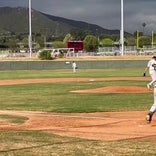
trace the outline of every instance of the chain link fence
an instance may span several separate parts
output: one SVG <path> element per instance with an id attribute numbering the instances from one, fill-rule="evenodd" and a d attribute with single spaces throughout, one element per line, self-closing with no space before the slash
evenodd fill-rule
<path id="1" fill-rule="evenodd" d="M 99 47 L 97 52 L 84 52 L 86 51 L 77 52 L 73 53 L 70 57 L 74 57 L 96 56 L 117 56 L 121 55 L 120 51 L 121 51 L 119 47 Z M 12 51 L 8 49 L 0 49 L 0 58 L 1 60 L 18 59 L 30 59 L 28 58 L 34 59 L 38 59 L 39 53 L 40 52 L 33 52 L 32 51 L 31 56 L 29 52 L 20 52 Z M 135 46 L 125 46 L 124 49 L 124 55 L 156 55 L 156 45 L 152 46 L 144 46 L 143 48 L 137 49 L 137 47 Z M 68 57 L 65 52 L 64 57 Z"/>

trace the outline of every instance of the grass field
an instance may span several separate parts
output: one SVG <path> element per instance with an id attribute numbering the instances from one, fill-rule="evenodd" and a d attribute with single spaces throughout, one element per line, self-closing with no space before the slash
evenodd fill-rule
<path id="1" fill-rule="evenodd" d="M 77 77 L 96 77 L 94 78 L 103 77 L 119 77 L 124 76 L 122 77 L 129 76 L 135 76 L 137 77 L 142 76 L 144 69 L 124 69 L 120 70 L 112 69 L 105 70 L 99 69 L 100 70 L 92 69 L 88 69 L 84 70 L 78 70 L 78 72 L 77 73 L 73 73 L 72 70 L 37 70 L 33 71 L 35 70 L 15 71 L 0 71 L 0 79 L 20 79 L 37 78 L 60 78 Z"/>
<path id="2" fill-rule="evenodd" d="M 38 111 L 61 112 L 96 112 L 142 110 L 148 110 L 153 101 L 153 96 L 151 93 L 133 94 L 114 94 L 110 93 L 106 94 L 77 94 L 69 92 L 72 90 L 86 89 L 108 86 L 138 86 L 142 87 L 146 86 L 146 81 L 101 81 L 97 82 L 79 82 L 35 84 L 0 86 L 0 110 L 33 110 Z M 66 137 L 63 137 L 38 131 L 1 131 L 0 136 L 1 143 L 0 144 L 0 156 L 51 156 L 62 156 L 66 155 L 77 156 L 101 156 L 105 155 L 110 156 L 147 156 L 156 155 L 154 150 L 156 143 L 156 141 L 133 141 L 135 140 L 127 141 L 99 141 Z M 103 77 L 121 77 L 126 76 L 130 77 L 135 76 L 137 77 L 142 76 L 143 69 L 131 69 L 117 70 L 114 69 L 110 70 L 81 70 L 73 74 L 71 70 L 61 70 L 39 71 L 0 71 L 0 79 L 3 80 L 8 79 L 53 78 L 76 77 L 88 77 L 92 78 Z M 4 116 L 0 115 L 0 119 L 6 120 L 13 123 L 20 123 L 28 120 L 14 116 Z"/>
<path id="3" fill-rule="evenodd" d="M 128 93 L 124 94 L 114 94 L 110 93 L 104 94 L 99 93 L 95 94 L 82 94 L 72 93 L 69 91 L 75 90 L 92 88 L 96 88 L 106 86 L 126 85 L 139 86 L 145 86 L 147 82 L 124 81 L 113 81 L 109 82 L 74 82 L 66 83 L 44 84 L 30 84 L 22 85 L 0 86 L 0 97 L 1 101 L 0 108 L 2 110 L 33 110 L 40 111 L 63 112 L 68 112 L 68 113 L 72 112 L 76 113 L 81 112 L 93 112 L 116 111 L 139 110 L 144 110 L 150 107 L 146 104 L 152 103 L 153 95 L 149 93 L 139 94 L 131 94 L 130 97 Z"/>

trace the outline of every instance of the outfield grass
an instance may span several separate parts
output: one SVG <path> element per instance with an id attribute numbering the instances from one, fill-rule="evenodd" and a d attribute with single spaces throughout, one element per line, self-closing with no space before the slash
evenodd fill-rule
<path id="1" fill-rule="evenodd" d="M 89 69 L 84 70 L 79 69 L 77 73 L 73 73 L 72 70 L 36 70 L 14 71 L 0 71 L 0 79 L 20 79 L 37 78 L 59 78 L 76 77 L 96 77 L 94 78 L 103 77 L 121 77 L 130 76 L 134 76 L 139 77 L 137 76 L 142 76 L 144 69 L 140 68 L 141 69 L 121 69 L 123 70 L 117 69 L 119 70 L 113 69 L 104 70 L 102 69 L 93 69 L 95 70 Z"/>
<path id="2" fill-rule="evenodd" d="M 103 94 L 105 93 L 97 94 L 79 94 L 69 92 L 72 90 L 87 89 L 108 86 L 118 86 L 116 85 L 125 86 L 125 85 L 132 86 L 136 86 L 145 87 L 147 82 L 145 81 L 111 81 L 109 82 L 79 82 L 43 84 L 32 84 L 5 86 L 0 86 L 0 110 L 34 110 L 56 112 L 101 112 L 110 111 L 145 110 L 149 109 L 149 108 L 153 102 L 153 96 L 151 93 L 133 94 L 115 94 L 111 93 Z M 49 156 L 101 156 L 105 155 L 110 156 L 154 156 L 155 152 L 154 150 L 156 143 L 155 141 L 125 141 L 127 140 L 119 141 L 99 141 L 66 137 L 62 137 L 37 131 L 11 131 L 7 132 L 1 131 L 0 134 L 0 156 Z M 131 69 L 117 70 L 114 69 L 110 70 L 80 70 L 76 73 L 72 73 L 72 70 L 62 70 L 40 71 L 0 71 L 0 79 L 24 79 L 31 78 L 74 77 L 104 77 L 137 76 L 135 77 L 141 76 L 144 69 Z M 0 119 L 10 120 L 10 117 L 4 116 L 0 116 Z"/>

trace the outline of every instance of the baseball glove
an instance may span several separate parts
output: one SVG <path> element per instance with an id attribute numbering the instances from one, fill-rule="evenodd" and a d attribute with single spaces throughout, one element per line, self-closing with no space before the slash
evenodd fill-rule
<path id="1" fill-rule="evenodd" d="M 146 75 L 146 73 L 143 73 L 143 77 L 147 76 Z"/>

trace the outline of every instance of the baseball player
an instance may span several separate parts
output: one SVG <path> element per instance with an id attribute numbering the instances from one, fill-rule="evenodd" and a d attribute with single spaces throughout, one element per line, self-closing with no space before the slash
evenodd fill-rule
<path id="1" fill-rule="evenodd" d="M 156 56 L 153 56 L 151 60 L 148 62 L 147 67 L 146 67 L 144 72 L 143 75 L 143 76 L 147 76 L 146 75 L 147 70 L 149 70 L 149 73 L 152 79 L 152 81 L 151 82 L 147 84 L 147 88 L 150 89 L 153 85 L 153 84 L 156 80 Z"/>
<path id="2" fill-rule="evenodd" d="M 154 84 L 154 92 L 153 90 L 154 96 L 154 103 L 151 107 L 149 111 L 149 112 L 146 117 L 147 123 L 151 123 L 153 114 L 156 112 L 156 81 Z"/>
<path id="3" fill-rule="evenodd" d="M 73 60 L 72 64 L 73 72 L 76 72 L 77 66 L 75 62 Z"/>

